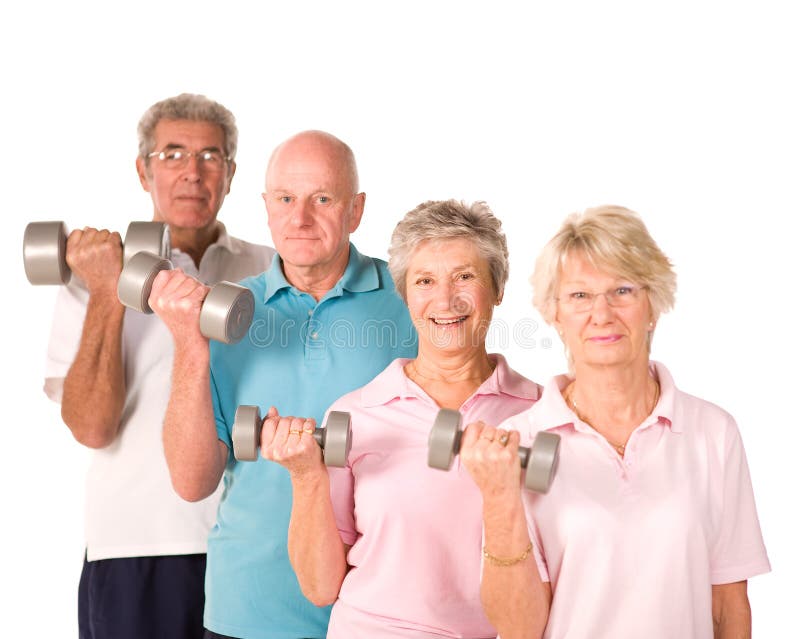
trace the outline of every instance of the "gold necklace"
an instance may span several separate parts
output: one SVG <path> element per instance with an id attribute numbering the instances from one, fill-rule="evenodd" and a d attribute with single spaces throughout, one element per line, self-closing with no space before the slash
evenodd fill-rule
<path id="1" fill-rule="evenodd" d="M 574 398 L 574 393 L 575 383 L 573 382 L 569 390 L 569 400 L 575 413 L 581 421 L 590 424 L 581 414 Z M 627 441 L 623 443 L 615 443 L 592 426 L 616 451 L 620 456 L 624 456 Z M 653 400 L 647 415 L 651 414 L 657 404 L 660 397 L 660 385 L 657 381 Z"/>

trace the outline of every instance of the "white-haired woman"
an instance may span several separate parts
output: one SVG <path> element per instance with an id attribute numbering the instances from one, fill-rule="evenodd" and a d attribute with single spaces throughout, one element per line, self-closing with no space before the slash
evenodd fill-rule
<path id="1" fill-rule="evenodd" d="M 485 340 L 494 307 L 501 301 L 508 270 L 506 241 L 499 221 L 482 201 L 469 205 L 452 201 L 425 202 L 407 214 L 394 230 L 388 267 L 419 331 L 419 354 L 414 360 L 396 360 L 372 382 L 340 399 L 330 408 L 351 414 L 353 444 L 347 468 L 325 470 L 314 439 L 299 432 L 308 425 L 290 418 L 266 420 L 262 437 L 262 454 L 288 467 L 293 484 L 293 505 L 288 541 L 290 557 L 304 594 L 319 605 L 334 603 L 328 637 L 493 637 L 497 634 L 482 610 L 479 591 L 482 535 L 482 496 L 460 464 L 448 474 L 427 467 L 427 439 L 439 408 L 459 409 L 465 422 L 484 419 L 497 421 L 527 409 L 539 397 L 540 387 L 511 370 L 501 356 L 487 354 Z"/>
<path id="2" fill-rule="evenodd" d="M 506 507 L 513 516 L 503 522 L 486 518 L 486 537 L 502 535 L 513 553 L 532 540 L 535 558 L 509 567 L 485 566 L 482 587 L 487 613 L 504 637 L 603 638 L 727 638 L 751 636 L 746 580 L 770 569 L 761 535 L 746 459 L 737 426 L 730 415 L 713 404 L 679 391 L 665 366 L 649 359 L 651 339 L 661 314 L 672 307 L 676 285 L 672 267 L 637 215 L 624 208 L 607 206 L 570 216 L 538 257 L 533 277 L 535 306 L 563 339 L 571 371 L 548 382 L 538 404 L 489 432 L 519 431 L 524 443 L 544 429 L 562 436 L 558 476 L 546 496 L 521 491 L 528 530 L 521 527 L 519 473 L 514 443 L 469 449 L 463 459 L 484 491 L 503 483 Z M 488 429 L 470 426 L 467 440 Z"/>

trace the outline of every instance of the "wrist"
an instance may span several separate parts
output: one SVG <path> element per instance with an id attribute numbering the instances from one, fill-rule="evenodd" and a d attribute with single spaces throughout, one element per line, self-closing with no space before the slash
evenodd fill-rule
<path id="1" fill-rule="evenodd" d="M 198 340 L 174 339 L 174 360 L 176 367 L 196 369 L 203 367 L 207 370 L 210 364 L 210 353 L 208 341 L 204 339 Z"/>
<path id="2" fill-rule="evenodd" d="M 329 494 L 330 489 L 329 476 L 326 467 L 321 462 L 314 466 L 305 468 L 301 470 L 294 470 L 290 471 L 290 477 L 293 489 L 293 493 L 295 496 L 302 493 L 309 494 L 319 493 Z"/>

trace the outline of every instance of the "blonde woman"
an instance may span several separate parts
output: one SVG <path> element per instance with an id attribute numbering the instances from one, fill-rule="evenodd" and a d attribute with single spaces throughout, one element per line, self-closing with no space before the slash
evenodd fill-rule
<path id="1" fill-rule="evenodd" d="M 637 215 L 627 209 L 608 206 L 570 216 L 539 256 L 533 277 L 535 307 L 557 329 L 568 355 L 570 373 L 553 378 L 534 407 L 490 430 L 495 441 L 484 449 L 469 447 L 462 457 L 482 491 L 501 494 L 485 515 L 486 539 L 507 544 L 506 554 L 515 555 L 531 541 L 535 556 L 510 566 L 484 565 L 482 592 L 487 614 L 504 637 L 603 638 L 734 638 L 751 636 L 747 579 L 771 570 L 762 539 L 743 445 L 734 419 L 721 408 L 679 390 L 665 365 L 650 360 L 650 344 L 661 314 L 672 308 L 676 286 L 674 270 Z M 542 429 L 562 436 L 559 472 L 547 496 L 519 490 L 516 437 L 500 447 L 496 433 L 519 431 L 523 445 Z M 465 442 L 487 431 L 474 424 Z M 528 526 L 521 526 L 520 496 Z M 509 516 L 501 520 L 497 515 L 504 507 Z"/>

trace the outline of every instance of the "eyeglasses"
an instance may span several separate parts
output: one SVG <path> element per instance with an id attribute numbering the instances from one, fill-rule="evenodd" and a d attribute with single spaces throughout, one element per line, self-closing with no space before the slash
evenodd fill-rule
<path id="1" fill-rule="evenodd" d="M 173 147 L 160 151 L 155 151 L 148 154 L 147 157 L 152 158 L 156 157 L 167 169 L 180 169 L 188 166 L 189 158 L 193 156 L 197 158 L 200 167 L 208 171 L 214 172 L 218 172 L 223 170 L 230 158 L 223 155 L 222 151 L 216 150 L 203 150 L 195 152 L 179 147 Z"/>
<path id="2" fill-rule="evenodd" d="M 609 306 L 617 308 L 631 306 L 638 300 L 640 292 L 647 289 L 647 285 L 638 287 L 625 285 L 613 288 L 601 293 L 591 293 L 583 291 L 577 291 L 571 292 L 559 298 L 554 298 L 558 301 L 568 310 L 575 312 L 586 312 L 590 310 L 594 307 L 595 298 L 599 295 L 603 295 Z"/>

